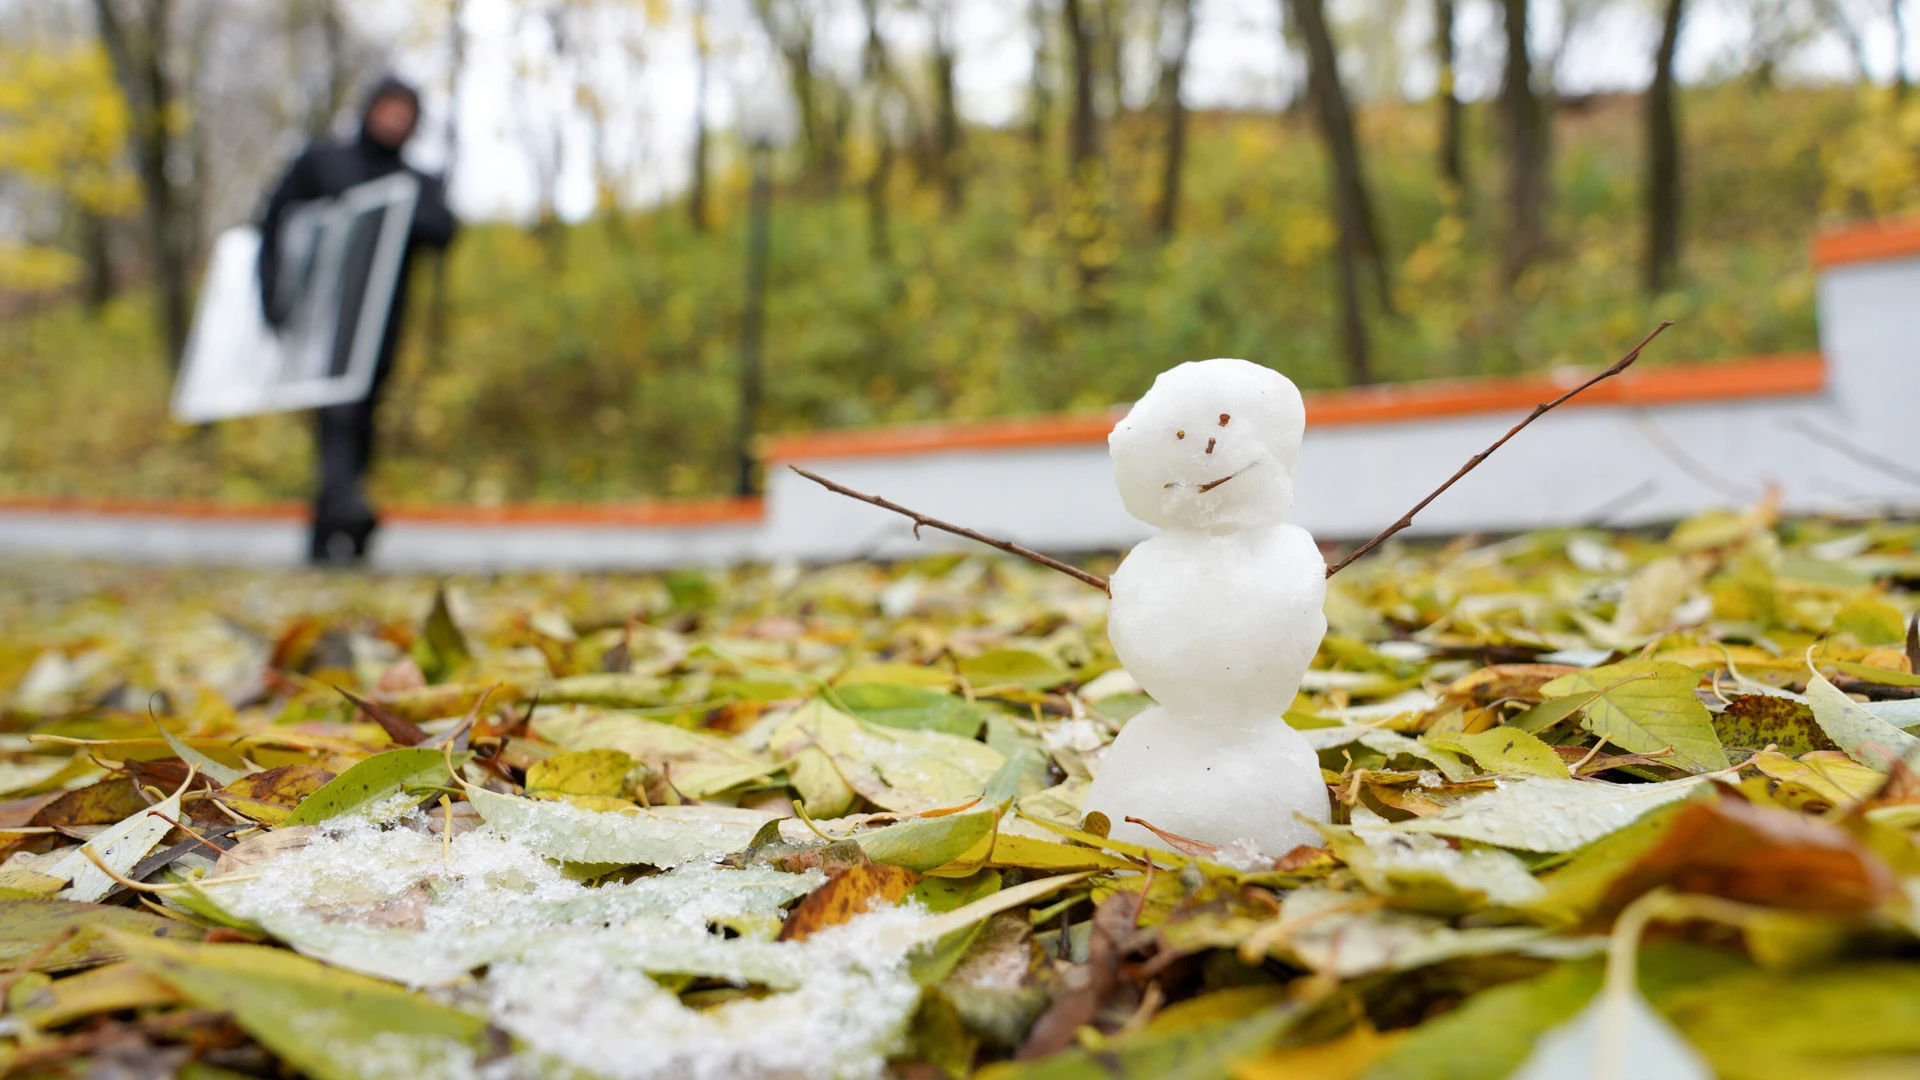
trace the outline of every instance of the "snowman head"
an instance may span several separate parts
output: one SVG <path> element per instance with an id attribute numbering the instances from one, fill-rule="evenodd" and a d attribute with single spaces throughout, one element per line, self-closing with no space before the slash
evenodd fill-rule
<path id="1" fill-rule="evenodd" d="M 1215 359 L 1181 364 L 1159 375 L 1153 386 L 1115 427 L 1108 440 L 1118 487 L 1127 511 L 1139 520 L 1162 528 L 1222 532 L 1281 523 L 1289 512 L 1293 494 L 1292 473 L 1304 433 L 1305 415 L 1302 397 L 1291 380 L 1268 368 L 1239 359 Z"/>

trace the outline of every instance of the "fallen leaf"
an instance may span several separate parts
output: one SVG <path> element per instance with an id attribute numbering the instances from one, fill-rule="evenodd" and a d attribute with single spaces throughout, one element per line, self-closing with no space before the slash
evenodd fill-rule
<path id="1" fill-rule="evenodd" d="M 486 1019 L 366 976 L 335 970 L 285 950 L 249 945 L 188 945 L 122 936 L 116 942 L 135 962 L 199 1006 L 230 1014 L 234 1022 L 294 1067 L 323 1080 L 412 1080 L 472 1072 L 489 1044 Z"/>
<path id="2" fill-rule="evenodd" d="M 95 965 L 127 955 L 117 939 L 105 935 L 110 929 L 128 935 L 198 940 L 205 932 L 193 924 L 125 908 L 55 899 L 18 899 L 0 903 L 0 966 L 13 967 L 40 953 L 32 970 L 54 971 Z"/>
<path id="3" fill-rule="evenodd" d="M 317 766 L 300 764 L 281 766 L 250 774 L 230 782 L 219 794 L 219 801 L 236 812 L 256 821 L 275 826 L 283 826 L 296 807 L 335 778 L 335 774 Z"/>
<path id="4" fill-rule="evenodd" d="M 1658 783 L 1610 784 L 1605 782 L 1525 778 L 1503 781 L 1497 789 L 1462 801 L 1435 814 L 1390 826 L 1401 831 L 1433 833 L 1528 851 L 1549 852 L 1571 851 L 1625 827 L 1654 808 L 1701 793 L 1707 781 L 1703 776 Z"/>
<path id="5" fill-rule="evenodd" d="M 788 916 L 777 939 L 785 942 L 802 940 L 826 927 L 841 925 L 877 906 L 895 904 L 905 897 L 919 880 L 919 875 L 903 867 L 882 865 L 856 865 L 834 873 L 828 880 L 806 896 Z"/>
<path id="6" fill-rule="evenodd" d="M 1470 756 L 1485 771 L 1499 774 L 1536 776 L 1562 780 L 1568 777 L 1568 767 L 1550 747 L 1536 736 L 1525 731 L 1502 725 L 1478 733 L 1455 735 L 1445 740 L 1429 737 L 1427 742 Z"/>
<path id="7" fill-rule="evenodd" d="M 1884 772 L 1894 760 L 1920 758 L 1920 738 L 1893 726 L 1857 704 L 1840 691 L 1817 670 L 1811 670 L 1805 695 L 1818 724 L 1828 737 L 1854 760 Z"/>
<path id="8" fill-rule="evenodd" d="M 1695 801 L 1679 810 L 1660 842 L 1623 872 L 1608 892 L 1607 903 L 1616 910 L 1654 887 L 1669 886 L 1679 892 L 1708 894 L 1754 905 L 1852 916 L 1874 911 L 1900 895 L 1897 879 L 1883 862 L 1837 825 L 1798 813 L 1755 805 L 1734 796 Z"/>
<path id="9" fill-rule="evenodd" d="M 405 795 L 406 788 L 448 783 L 447 757 L 440 749 L 406 748 L 380 752 L 350 767 L 305 798 L 281 824 L 288 826 L 312 825 L 350 813 L 372 814 L 383 817 L 396 817 L 426 797 Z M 456 765 L 469 755 L 453 754 L 452 759 Z"/>
<path id="10" fill-rule="evenodd" d="M 87 857 L 91 853 L 117 874 L 126 875 L 171 831 L 182 817 L 181 792 L 177 792 L 150 807 L 145 807 L 89 839 L 85 843 L 49 865 L 37 868 L 42 873 L 70 881 L 71 885 L 59 895 L 64 899 L 90 902 L 103 899 L 118 886 L 114 879 Z"/>
<path id="11" fill-rule="evenodd" d="M 1655 753 L 1672 747 L 1672 763 L 1702 771 L 1724 770 L 1730 764 L 1714 730 L 1711 714 L 1693 693 L 1701 674 L 1690 667 L 1658 660 L 1635 660 L 1565 675 L 1541 688 L 1551 698 L 1606 691 L 1586 704 L 1583 725 L 1590 733 L 1606 736 L 1615 747 L 1634 753 Z"/>
<path id="12" fill-rule="evenodd" d="M 1757 751 L 1774 744 L 1781 753 L 1791 755 L 1837 748 L 1818 723 L 1811 708 L 1803 702 L 1772 695 L 1747 694 L 1733 698 L 1725 710 L 1713 722 L 1724 744 Z"/>

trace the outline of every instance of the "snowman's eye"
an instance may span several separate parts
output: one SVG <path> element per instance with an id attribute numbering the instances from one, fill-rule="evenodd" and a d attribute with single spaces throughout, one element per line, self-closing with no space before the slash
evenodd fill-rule
<path id="1" fill-rule="evenodd" d="M 1227 426 L 1230 419 L 1230 414 L 1224 413 L 1219 415 L 1219 425 L 1222 427 Z"/>
<path id="2" fill-rule="evenodd" d="M 1183 440 L 1186 436 L 1186 432 L 1183 430 L 1176 430 L 1176 438 Z"/>

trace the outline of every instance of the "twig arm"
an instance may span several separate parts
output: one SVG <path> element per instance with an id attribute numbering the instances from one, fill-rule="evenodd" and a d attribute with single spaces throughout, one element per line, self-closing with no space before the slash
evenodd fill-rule
<path id="1" fill-rule="evenodd" d="M 1346 556 L 1328 567 L 1326 574 L 1330 577 L 1410 525 L 1417 514 L 1464 476 L 1540 416 L 1602 381 L 1619 374 L 1636 361 L 1642 350 L 1666 329 L 1672 325 L 1671 321 L 1663 321 L 1637 345 L 1614 364 L 1583 383 L 1549 402 L 1537 405 L 1533 411 L 1486 449 L 1477 454 L 1437 488 L 1386 529 Z"/>
<path id="2" fill-rule="evenodd" d="M 836 493 L 906 516 L 914 522 L 914 532 L 917 539 L 921 527 L 930 527 L 969 539 L 1027 559 L 1070 576 L 1111 595 L 1109 584 L 1105 579 L 1017 544 L 934 518 L 881 497 L 857 491 L 796 465 L 788 465 L 792 471 Z"/>

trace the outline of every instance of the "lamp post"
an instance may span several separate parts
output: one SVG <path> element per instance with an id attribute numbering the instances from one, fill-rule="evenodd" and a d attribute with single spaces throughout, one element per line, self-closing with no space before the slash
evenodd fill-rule
<path id="1" fill-rule="evenodd" d="M 789 101 L 774 73 L 769 71 L 742 97 L 740 132 L 747 146 L 751 176 L 746 263 L 745 301 L 742 320 L 735 446 L 737 469 L 736 494 L 749 497 L 758 491 L 754 443 L 762 394 L 766 287 L 769 256 L 773 155 L 776 148 L 792 139 L 796 121 Z"/>

